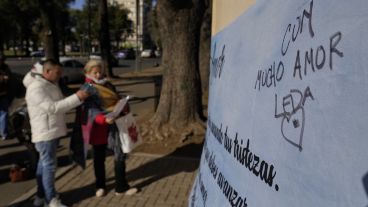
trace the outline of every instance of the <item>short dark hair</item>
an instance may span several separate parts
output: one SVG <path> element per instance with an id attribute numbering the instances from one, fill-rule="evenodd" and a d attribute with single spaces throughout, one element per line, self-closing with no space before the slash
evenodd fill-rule
<path id="1" fill-rule="evenodd" d="M 43 65 L 43 69 L 44 71 L 50 68 L 50 67 L 57 66 L 62 67 L 62 65 L 57 61 L 55 59 L 49 58 L 50 59 L 46 59 L 46 60 L 41 62 L 41 65 Z"/>

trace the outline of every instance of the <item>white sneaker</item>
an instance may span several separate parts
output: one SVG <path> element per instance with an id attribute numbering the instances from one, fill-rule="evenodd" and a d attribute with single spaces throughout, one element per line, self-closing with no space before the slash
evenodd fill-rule
<path id="1" fill-rule="evenodd" d="M 130 196 L 136 194 L 138 191 L 138 189 L 133 187 L 133 188 L 128 189 L 125 193 L 125 195 Z"/>
<path id="2" fill-rule="evenodd" d="M 100 189 L 97 189 L 95 196 L 96 194 L 96 197 L 103 197 L 105 194 L 105 190 L 102 188 L 98 188 Z"/>
<path id="3" fill-rule="evenodd" d="M 68 207 L 64 205 L 63 205 L 59 199 L 57 198 L 53 198 L 49 204 L 49 207 Z"/>
<path id="4" fill-rule="evenodd" d="M 136 194 L 138 192 L 138 188 L 133 188 L 135 187 L 131 188 L 124 192 L 118 193 L 120 192 L 115 192 L 115 195 L 118 196 L 125 195 L 130 196 Z"/>
<path id="5" fill-rule="evenodd" d="M 43 198 L 41 198 L 36 195 L 33 202 L 33 205 L 38 207 L 39 206 L 43 206 L 45 202 Z"/>

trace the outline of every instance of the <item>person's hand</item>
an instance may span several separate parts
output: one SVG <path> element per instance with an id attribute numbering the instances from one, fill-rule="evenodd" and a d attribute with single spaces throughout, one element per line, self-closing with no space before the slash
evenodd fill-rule
<path id="1" fill-rule="evenodd" d="M 107 117 L 106 118 L 106 123 L 111 124 L 113 124 L 115 120 L 115 118 Z"/>
<path id="2" fill-rule="evenodd" d="M 81 101 L 83 101 L 89 97 L 89 95 L 86 91 L 82 90 L 78 90 L 76 93 L 76 94 Z"/>

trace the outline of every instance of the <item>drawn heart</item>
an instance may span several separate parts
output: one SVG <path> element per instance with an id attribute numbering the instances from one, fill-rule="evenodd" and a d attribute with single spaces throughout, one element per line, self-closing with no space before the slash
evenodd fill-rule
<path id="1" fill-rule="evenodd" d="M 296 147 L 301 151 L 302 151 L 303 133 L 304 132 L 305 116 L 304 108 L 301 107 L 296 111 L 289 116 L 289 117 L 285 116 L 283 117 L 281 125 L 281 132 L 283 136 L 283 138 L 291 144 Z"/>

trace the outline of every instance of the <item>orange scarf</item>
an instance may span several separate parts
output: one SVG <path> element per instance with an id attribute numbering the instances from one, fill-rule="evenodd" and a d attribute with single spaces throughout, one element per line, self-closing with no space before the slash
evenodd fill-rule
<path id="1" fill-rule="evenodd" d="M 112 90 L 108 88 L 101 85 L 95 84 L 92 85 L 97 89 L 99 97 L 101 101 L 103 109 L 108 112 L 114 111 L 113 110 L 116 104 L 119 100 L 120 99 L 118 95 Z"/>

